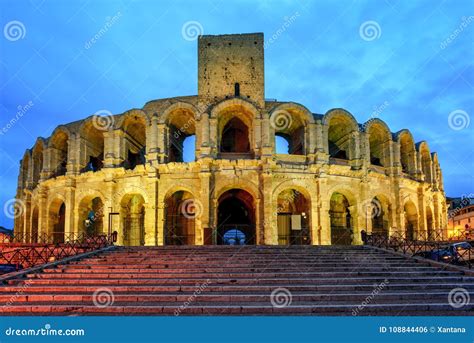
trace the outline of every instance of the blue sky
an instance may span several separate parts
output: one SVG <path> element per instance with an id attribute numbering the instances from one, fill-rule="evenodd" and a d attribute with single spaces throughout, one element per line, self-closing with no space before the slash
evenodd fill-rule
<path id="1" fill-rule="evenodd" d="M 331 108 L 342 107 L 352 112 L 360 123 L 375 115 L 387 122 L 392 131 L 409 128 L 417 141 L 427 140 L 432 151 L 437 151 L 444 174 L 446 194 L 452 196 L 474 193 L 474 158 L 473 143 L 474 123 L 469 123 L 474 113 L 474 45 L 474 3 L 468 0 L 430 1 L 238 1 L 221 0 L 205 1 L 163 1 L 95 0 L 43 1 L 2 0 L 0 6 L 0 99 L 0 224 L 11 228 L 13 222 L 3 214 L 3 205 L 15 195 L 19 163 L 26 148 L 32 147 L 37 136 L 48 137 L 57 125 L 81 119 L 103 109 L 117 113 L 142 106 L 151 99 L 197 94 L 197 42 L 192 35 L 183 35 L 183 26 L 190 21 L 197 21 L 204 34 L 264 32 L 266 41 L 265 60 L 266 97 L 302 103 L 315 113 L 324 113 Z M 31 101 L 32 105 L 14 125 L 6 127 L 18 111 L 19 106 L 25 107 Z M 88 43 L 108 22 L 109 26 L 95 43 Z"/>

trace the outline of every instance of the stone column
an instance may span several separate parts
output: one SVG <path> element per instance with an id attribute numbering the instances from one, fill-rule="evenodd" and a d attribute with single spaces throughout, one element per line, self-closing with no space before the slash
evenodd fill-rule
<path id="1" fill-rule="evenodd" d="M 272 198 L 273 192 L 272 176 L 269 171 L 265 171 L 262 173 L 262 177 L 263 211 L 263 240 L 264 244 L 269 245 L 278 245 L 278 234 L 277 211 L 277 199 L 273 200 Z"/>
<path id="2" fill-rule="evenodd" d="M 146 181 L 147 185 L 147 192 L 149 197 L 148 202 L 145 206 L 145 246 L 154 246 L 158 245 L 157 225 L 158 223 L 158 196 L 158 181 L 156 177 L 156 173 L 150 173 Z M 162 240 L 161 245 L 164 244 Z"/>
<path id="3" fill-rule="evenodd" d="M 74 239 L 73 235 L 74 233 L 74 222 L 78 218 L 74 216 L 75 202 L 75 189 L 73 181 L 67 181 L 65 191 L 65 230 L 65 241 L 69 241 Z"/>
<path id="4" fill-rule="evenodd" d="M 353 237 L 352 242 L 353 245 L 360 245 L 362 244 L 361 233 L 362 228 L 367 224 L 364 222 L 366 219 L 364 215 L 358 212 L 358 210 L 357 206 L 349 206 L 348 210 L 349 210 L 351 216 L 352 224 Z"/>
<path id="5" fill-rule="evenodd" d="M 200 197 L 198 201 L 196 209 L 200 210 L 200 214 L 199 218 L 200 224 L 198 229 L 196 226 L 195 239 L 195 245 L 203 245 L 205 240 L 204 233 L 205 235 L 205 228 L 210 227 L 210 182 L 211 173 L 206 166 L 199 174 L 200 182 Z"/>

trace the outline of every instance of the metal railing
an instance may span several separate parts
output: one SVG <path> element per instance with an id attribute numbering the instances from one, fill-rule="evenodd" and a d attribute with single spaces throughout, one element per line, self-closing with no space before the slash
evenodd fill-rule
<path id="1" fill-rule="evenodd" d="M 117 238 L 117 232 L 110 235 L 99 235 L 95 236 L 77 235 L 67 242 L 63 243 L 50 244 L 40 243 L 5 243 L 0 244 L 0 267 L 0 273 L 15 270 L 19 270 L 59 260 L 79 254 L 92 251 L 113 245 Z"/>
<path id="2" fill-rule="evenodd" d="M 365 244 L 394 251 L 413 256 L 418 256 L 438 261 L 439 262 L 466 266 L 471 269 L 474 256 L 474 248 L 463 248 L 462 245 L 456 244 L 465 242 L 426 240 L 412 240 L 400 237 L 382 235 L 380 234 L 366 234 L 362 233 L 362 240 Z"/>
<path id="3" fill-rule="evenodd" d="M 62 244 L 72 242 L 88 242 L 92 240 L 94 241 L 106 239 L 113 239 L 114 236 L 116 242 L 117 233 L 115 232 L 109 235 L 104 234 L 94 235 L 89 235 L 86 233 L 66 233 L 52 232 L 50 233 L 33 234 L 27 233 L 19 233 L 12 235 L 0 235 L 0 246 L 5 245 L 9 245 L 16 244 L 23 245 L 27 244 L 34 245 L 57 244 Z"/>

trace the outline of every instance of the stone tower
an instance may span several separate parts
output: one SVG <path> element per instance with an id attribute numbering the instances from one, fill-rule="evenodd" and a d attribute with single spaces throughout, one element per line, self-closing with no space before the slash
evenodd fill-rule
<path id="1" fill-rule="evenodd" d="M 198 46 L 198 95 L 200 103 L 211 103 L 235 96 L 249 100 L 261 108 L 264 108 L 264 40 L 263 33 L 254 33 L 250 34 L 214 35 L 204 35 L 199 37 Z"/>

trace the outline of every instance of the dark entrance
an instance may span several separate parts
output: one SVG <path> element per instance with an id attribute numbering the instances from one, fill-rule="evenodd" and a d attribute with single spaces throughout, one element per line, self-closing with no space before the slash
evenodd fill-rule
<path id="1" fill-rule="evenodd" d="M 222 194 L 219 199 L 218 212 L 218 227 L 216 233 L 216 244 L 223 245 L 229 244 L 234 245 L 251 245 L 256 243 L 255 230 L 255 209 L 253 197 L 246 191 L 239 189 L 232 189 Z"/>

